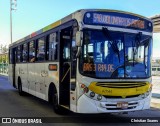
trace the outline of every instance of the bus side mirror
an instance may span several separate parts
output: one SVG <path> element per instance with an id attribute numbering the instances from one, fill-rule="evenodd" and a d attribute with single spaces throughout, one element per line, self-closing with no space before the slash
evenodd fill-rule
<path id="1" fill-rule="evenodd" d="M 82 32 L 78 31 L 76 33 L 76 46 L 80 47 L 81 45 L 81 38 Z"/>

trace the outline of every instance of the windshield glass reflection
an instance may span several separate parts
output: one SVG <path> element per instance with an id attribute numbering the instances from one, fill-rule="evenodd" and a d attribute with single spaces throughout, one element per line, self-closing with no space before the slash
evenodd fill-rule
<path id="1" fill-rule="evenodd" d="M 142 34 L 140 38 L 137 43 L 136 35 L 137 36 L 136 34 L 128 34 L 120 32 L 105 32 L 101 30 L 85 30 L 84 33 L 84 39 L 82 48 L 82 52 L 80 60 L 80 71 L 83 75 L 92 77 L 101 78 L 132 78 L 138 78 L 149 77 L 150 75 L 150 62 L 149 64 L 151 53 L 151 47 L 150 37 L 143 35 Z"/>

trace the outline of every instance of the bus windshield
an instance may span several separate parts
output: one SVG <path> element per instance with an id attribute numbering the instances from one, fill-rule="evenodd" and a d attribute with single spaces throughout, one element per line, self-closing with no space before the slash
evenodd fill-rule
<path id="1" fill-rule="evenodd" d="M 138 34 L 119 32 L 115 32 L 111 31 L 105 32 L 102 30 L 84 30 L 83 36 L 84 36 L 83 40 L 82 51 L 80 58 L 80 72 L 82 75 L 97 78 L 146 78 L 151 76 L 151 67 L 150 63 L 151 55 L 151 37 L 143 34 L 138 37 L 137 38 Z"/>

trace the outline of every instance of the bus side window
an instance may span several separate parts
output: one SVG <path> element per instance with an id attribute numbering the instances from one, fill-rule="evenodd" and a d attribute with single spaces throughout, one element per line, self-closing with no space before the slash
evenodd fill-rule
<path id="1" fill-rule="evenodd" d="M 34 41 L 31 41 L 29 44 L 29 62 L 35 62 L 35 45 Z"/>
<path id="2" fill-rule="evenodd" d="M 16 55 L 17 53 L 16 58 L 16 62 L 19 63 L 22 61 L 22 55 L 21 51 L 22 51 L 21 45 L 17 47 L 16 52 L 17 52 Z"/>
<path id="3" fill-rule="evenodd" d="M 58 58 L 58 37 L 57 32 L 50 34 L 49 37 L 48 50 L 49 51 L 48 55 L 49 57 L 47 58 L 51 61 L 59 59 Z"/>
<path id="4" fill-rule="evenodd" d="M 27 62 L 28 60 L 28 47 L 26 42 L 24 45 L 23 43 L 22 50 L 22 62 Z"/>
<path id="5" fill-rule="evenodd" d="M 38 38 L 37 49 L 37 61 L 44 61 L 45 59 L 45 38 L 44 37 L 39 39 Z"/>
<path id="6" fill-rule="evenodd" d="M 12 64 L 13 62 L 12 60 L 14 58 L 12 57 L 12 50 L 14 50 L 12 48 L 9 50 L 9 64 Z M 1 59 L 1 58 L 0 58 Z M 1 61 L 2 61 L 2 60 Z"/>

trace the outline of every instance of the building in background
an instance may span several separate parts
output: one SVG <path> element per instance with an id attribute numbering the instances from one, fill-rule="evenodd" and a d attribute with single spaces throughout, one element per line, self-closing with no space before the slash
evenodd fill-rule
<path id="1" fill-rule="evenodd" d="M 157 76 L 158 75 L 159 77 L 160 73 L 160 57 L 156 57 L 158 58 L 153 58 L 152 61 L 152 75 Z"/>

